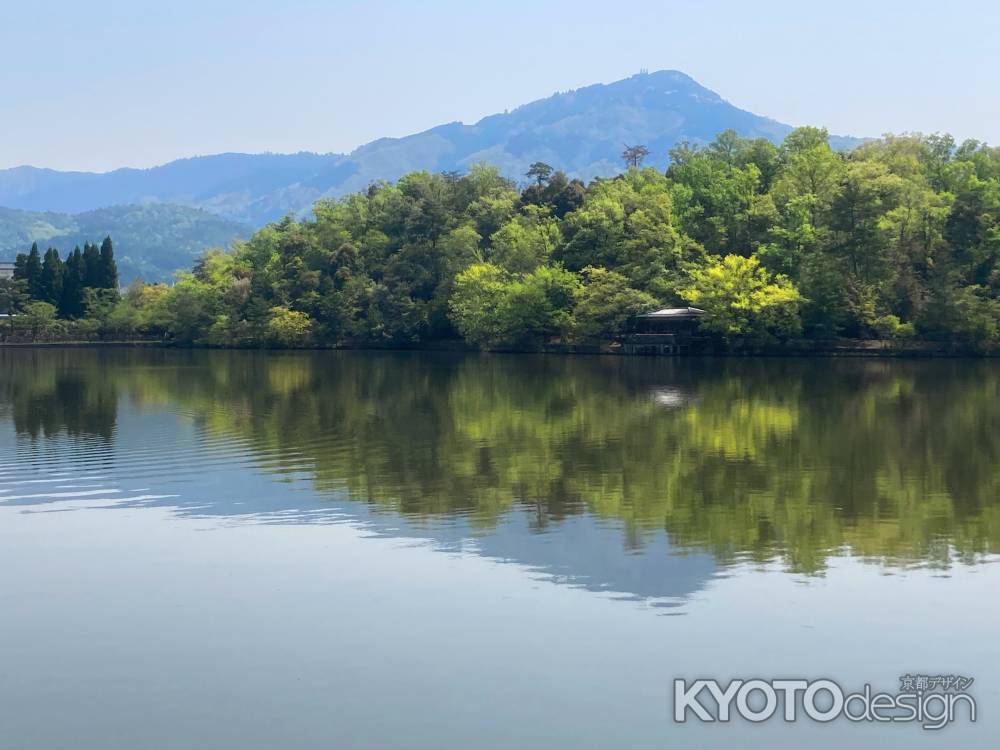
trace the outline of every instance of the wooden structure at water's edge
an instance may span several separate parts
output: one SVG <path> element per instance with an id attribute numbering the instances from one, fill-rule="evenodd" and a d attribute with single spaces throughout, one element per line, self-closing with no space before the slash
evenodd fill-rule
<path id="1" fill-rule="evenodd" d="M 637 316 L 633 319 L 630 332 L 623 338 L 622 349 L 623 354 L 644 355 L 670 355 L 683 353 L 689 350 L 693 338 L 697 332 L 699 319 L 705 314 L 704 310 L 690 307 L 683 308 L 665 308 Z"/>

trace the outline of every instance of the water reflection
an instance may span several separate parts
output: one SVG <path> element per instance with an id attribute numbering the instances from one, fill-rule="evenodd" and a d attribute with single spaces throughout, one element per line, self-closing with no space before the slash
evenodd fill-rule
<path id="1" fill-rule="evenodd" d="M 229 516 L 269 514 L 286 521 L 307 521 L 326 504 L 369 525 L 377 533 L 431 538 L 447 548 L 470 540 L 483 554 L 515 560 L 582 585 L 648 597 L 682 597 L 721 566 L 744 560 L 778 561 L 789 570 L 819 575 L 831 557 L 847 554 L 894 565 L 972 563 L 1000 547 L 1000 366 L 976 361 L 781 360 L 668 360 L 377 353 L 287 353 L 41 350 L 0 352 L 0 419 L 14 427 L 17 460 L 5 463 L 3 481 L 70 467 L 80 484 L 88 475 L 137 482 L 133 502 L 172 505 L 182 512 Z M 45 492 L 13 492 L 7 484 L 0 503 L 32 505 L 47 502 Z M 289 485 L 287 494 L 259 488 L 260 471 Z M 177 414 L 189 435 L 178 437 Z"/>

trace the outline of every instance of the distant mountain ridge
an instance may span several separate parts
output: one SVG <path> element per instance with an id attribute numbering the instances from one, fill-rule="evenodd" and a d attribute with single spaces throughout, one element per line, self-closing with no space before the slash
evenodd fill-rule
<path id="1" fill-rule="evenodd" d="M 303 213 L 320 197 L 333 197 L 364 188 L 374 180 L 393 180 L 413 170 L 444 171 L 461 170 L 478 161 L 489 162 L 511 178 L 521 179 L 530 162 L 543 161 L 585 180 L 620 172 L 623 144 L 644 144 L 653 152 L 647 163 L 665 167 L 669 148 L 681 141 L 708 143 L 721 131 L 732 128 L 745 137 L 762 137 L 779 142 L 793 127 L 737 108 L 680 71 L 643 73 L 609 84 L 596 84 L 532 102 L 508 112 L 489 116 L 470 126 L 456 121 L 402 138 L 382 138 L 362 146 L 349 154 L 223 154 L 182 159 L 149 169 L 119 169 L 108 173 L 64 172 L 27 166 L 0 170 L 0 205 L 25 210 L 76 213 L 122 204 L 171 203 L 203 209 L 233 221 L 259 226 L 289 213 Z M 831 138 L 835 147 L 848 147 L 861 141 L 850 138 Z"/>

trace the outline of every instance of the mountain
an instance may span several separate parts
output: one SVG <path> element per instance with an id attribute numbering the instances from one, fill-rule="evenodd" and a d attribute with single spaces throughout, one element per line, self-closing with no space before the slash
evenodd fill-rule
<path id="1" fill-rule="evenodd" d="M 705 144 L 726 128 L 745 136 L 781 140 L 792 127 L 739 109 L 678 70 L 640 74 L 609 84 L 599 84 L 550 96 L 467 126 L 457 121 L 401 138 L 383 138 L 360 147 L 350 154 L 224 154 L 183 159 L 150 169 L 120 169 L 107 173 L 65 172 L 29 167 L 0 170 L 0 205 L 35 211 L 81 212 L 113 205 L 154 202 L 171 203 L 201 208 L 232 220 L 258 226 L 289 213 L 305 212 L 319 197 L 340 195 L 364 188 L 374 180 L 393 180 L 413 170 L 459 171 L 480 160 L 497 166 L 509 177 L 521 180 L 529 164 L 541 160 L 582 179 L 612 175 L 620 170 L 623 144 L 645 144 L 653 153 L 647 163 L 665 167 L 669 148 L 683 140 Z M 860 141 L 849 138 L 832 138 L 834 147 L 850 147 Z"/>
<path id="2" fill-rule="evenodd" d="M 73 214 L 0 208 L 0 258 L 13 259 L 17 253 L 27 251 L 35 241 L 42 251 L 55 246 L 63 255 L 87 241 L 98 242 L 108 235 L 112 236 L 121 279 L 125 284 L 139 276 L 148 281 L 168 281 L 176 270 L 190 268 L 194 260 L 208 247 L 226 247 L 235 239 L 248 237 L 253 228 L 196 208 L 167 204 L 152 204 L 117 206 Z"/>

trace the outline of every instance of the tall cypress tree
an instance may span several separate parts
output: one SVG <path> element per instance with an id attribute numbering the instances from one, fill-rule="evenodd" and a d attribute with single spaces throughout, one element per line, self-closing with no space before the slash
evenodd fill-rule
<path id="1" fill-rule="evenodd" d="M 40 276 L 40 299 L 57 306 L 60 304 L 62 295 L 64 266 L 57 249 L 49 248 L 45 254 Z"/>
<path id="2" fill-rule="evenodd" d="M 13 278 L 19 280 L 26 281 L 27 277 L 27 263 L 28 255 L 24 253 L 18 253 L 15 260 L 13 275 Z"/>
<path id="3" fill-rule="evenodd" d="M 38 300 L 42 299 L 41 281 L 42 269 L 41 260 L 37 246 L 37 243 L 33 243 L 25 264 L 24 279 L 26 283 L 26 290 L 31 299 Z"/>
<path id="4" fill-rule="evenodd" d="M 64 317 L 75 318 L 82 316 L 84 312 L 84 288 L 85 267 L 81 251 L 78 245 L 72 253 L 68 255 L 64 266 L 62 295 L 59 307 L 60 314 Z"/>
<path id="5" fill-rule="evenodd" d="M 99 274 L 100 278 L 100 286 L 107 289 L 118 290 L 118 273 L 114 255 L 112 241 L 110 236 L 106 236 L 101 245 L 100 252 Z"/>
<path id="6" fill-rule="evenodd" d="M 90 288 L 101 288 L 101 279 L 100 254 L 97 246 L 86 241 L 82 255 L 84 264 L 84 286 Z"/>

